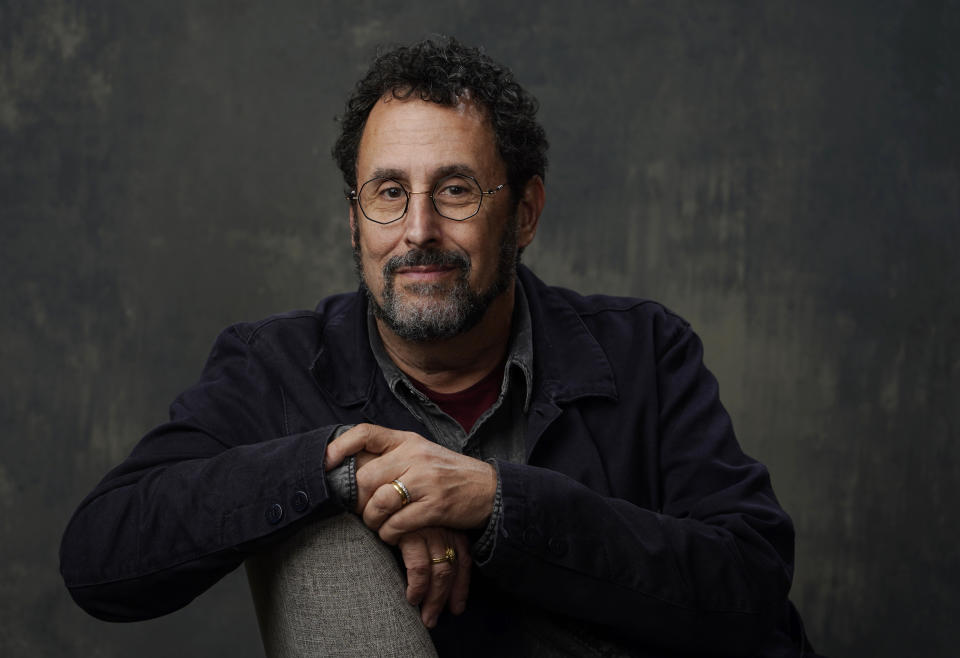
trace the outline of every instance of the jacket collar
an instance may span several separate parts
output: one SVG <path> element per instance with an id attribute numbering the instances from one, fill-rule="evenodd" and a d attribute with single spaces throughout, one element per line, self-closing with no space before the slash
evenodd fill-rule
<path id="1" fill-rule="evenodd" d="M 584 324 L 579 314 L 557 289 L 548 287 L 522 264 L 518 269 L 518 278 L 525 291 L 529 306 L 533 331 L 533 382 L 534 398 L 545 397 L 555 403 L 568 402 L 582 397 L 595 396 L 618 398 L 611 366 L 602 348 Z M 348 296 L 346 304 L 328 310 L 328 319 L 320 339 L 321 347 L 313 362 L 311 369 L 321 389 L 340 406 L 351 407 L 381 396 L 377 384 L 380 371 L 369 345 L 366 316 L 367 301 L 363 292 Z"/>
<path id="2" fill-rule="evenodd" d="M 582 397 L 601 396 L 617 399 L 617 390 L 611 366 L 603 349 L 584 324 L 578 312 L 557 288 L 548 287 L 527 268 L 522 265 L 518 269 L 518 277 L 527 294 L 533 329 L 534 355 L 534 389 L 556 403 L 568 402 Z"/>
<path id="3" fill-rule="evenodd" d="M 363 403 L 368 399 L 374 383 L 374 377 L 379 370 L 369 346 L 366 328 L 366 315 L 367 299 L 363 292 L 352 294 L 344 307 L 332 309 L 319 339 L 321 346 L 311 366 L 311 371 L 322 390 L 340 406 L 349 407 Z M 323 313 L 323 302 L 317 311 Z"/>

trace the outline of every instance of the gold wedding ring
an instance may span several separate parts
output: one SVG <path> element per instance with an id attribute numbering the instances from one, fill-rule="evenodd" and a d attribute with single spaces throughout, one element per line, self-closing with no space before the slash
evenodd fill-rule
<path id="1" fill-rule="evenodd" d="M 398 479 L 394 479 L 391 483 L 393 487 L 401 498 L 401 508 L 407 504 L 411 501 L 411 497 L 405 485 Z"/>
<path id="2" fill-rule="evenodd" d="M 454 562 L 456 559 L 456 553 L 453 547 L 447 547 L 443 556 L 436 557 L 432 557 L 431 560 L 432 564 L 438 564 L 446 562 Z"/>

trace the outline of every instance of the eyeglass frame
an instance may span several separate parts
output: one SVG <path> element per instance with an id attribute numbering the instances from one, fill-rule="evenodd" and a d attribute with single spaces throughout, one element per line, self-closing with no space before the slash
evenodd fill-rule
<path id="1" fill-rule="evenodd" d="M 345 193 L 346 200 L 356 203 L 361 212 L 367 220 L 382 225 L 392 224 L 404 218 L 407 213 L 411 195 L 428 195 L 435 210 L 440 216 L 448 220 L 458 222 L 466 221 L 477 215 L 480 211 L 484 197 L 493 196 L 507 185 L 504 183 L 485 191 L 475 177 L 465 174 L 453 173 L 439 179 L 431 191 L 417 192 L 410 191 L 400 182 L 393 178 L 385 177 L 375 177 L 368 180 L 358 187 L 360 191 L 369 183 L 376 180 L 390 181 L 397 184 L 404 192 L 406 197 L 403 212 L 395 219 L 383 222 L 374 219 L 367 215 L 360 202 L 358 188 Z M 434 195 L 442 183 L 452 177 L 466 178 L 474 182 L 480 191 L 480 198 L 476 211 L 470 215 L 459 219 L 450 217 L 441 212 L 438 206 Z"/>

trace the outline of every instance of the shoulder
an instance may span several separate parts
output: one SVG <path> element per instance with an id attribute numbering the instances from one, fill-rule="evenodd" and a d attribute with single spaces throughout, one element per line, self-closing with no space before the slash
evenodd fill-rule
<path id="1" fill-rule="evenodd" d="M 230 335 L 251 346 L 274 339 L 280 336 L 287 338 L 299 334 L 316 336 L 329 323 L 339 321 L 357 302 L 358 293 L 343 293 L 324 298 L 314 310 L 295 310 L 274 314 L 257 321 L 235 323 L 224 330 L 221 335 Z"/>
<path id="2" fill-rule="evenodd" d="M 659 302 L 650 299 L 600 294 L 583 294 L 566 288 L 552 286 L 548 289 L 568 303 L 583 319 L 596 318 L 601 321 L 606 320 L 615 320 L 619 318 L 642 318 L 667 317 L 682 323 L 687 322 Z"/>
<path id="3" fill-rule="evenodd" d="M 571 310 L 597 338 L 607 334 L 611 339 L 637 338 L 643 334 L 652 334 L 664 338 L 680 333 L 690 331 L 690 325 L 685 319 L 662 304 L 651 299 L 601 294 L 583 294 L 563 287 L 546 285 L 526 269 L 523 280 L 526 288 L 540 300 L 544 320 L 549 322 L 551 318 Z"/>
<path id="4" fill-rule="evenodd" d="M 309 361 L 314 358 L 324 342 L 325 336 L 333 326 L 349 322 L 359 304 L 359 295 L 355 292 L 334 295 L 323 299 L 314 310 L 296 310 L 275 314 L 257 321 L 236 323 L 223 330 L 217 338 L 211 356 L 212 360 L 222 357 L 244 355 L 270 359 L 281 358 L 285 360 Z"/>

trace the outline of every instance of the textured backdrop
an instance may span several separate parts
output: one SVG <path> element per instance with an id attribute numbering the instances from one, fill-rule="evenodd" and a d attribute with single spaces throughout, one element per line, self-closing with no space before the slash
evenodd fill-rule
<path id="1" fill-rule="evenodd" d="M 953 656 L 960 640 L 960 535 L 955 510 L 960 494 L 960 295 L 960 1 L 724 2 L 514 2 L 245 2 L 0 0 L 0 480 L 0 653 L 4 656 L 261 655 L 243 572 L 235 573 L 180 613 L 142 624 L 110 625 L 88 617 L 71 603 L 56 570 L 59 536 L 78 501 L 147 429 L 164 419 L 167 403 L 196 377 L 216 333 L 231 322 L 313 305 L 322 295 L 354 288 L 341 183 L 329 155 L 344 97 L 379 45 L 444 32 L 485 47 L 538 96 L 553 150 L 540 234 L 524 258 L 547 281 L 575 288 L 658 298 L 698 328 L 745 449 L 769 465 L 780 500 L 797 522 L 797 567 L 793 593 L 815 645 L 833 657 Z"/>

